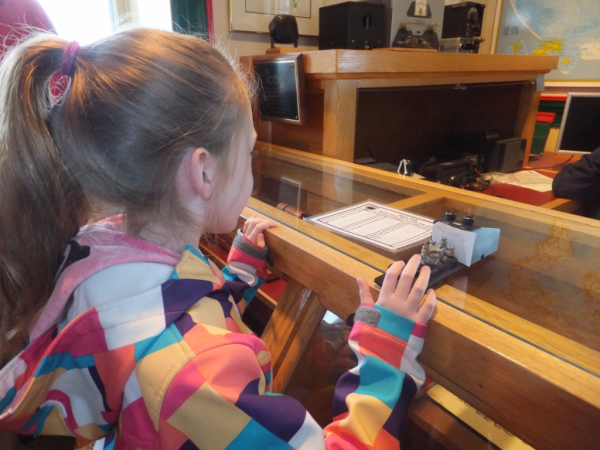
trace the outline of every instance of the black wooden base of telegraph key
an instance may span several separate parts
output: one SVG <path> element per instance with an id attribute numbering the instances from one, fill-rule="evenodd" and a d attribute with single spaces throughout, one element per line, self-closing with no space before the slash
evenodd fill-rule
<path id="1" fill-rule="evenodd" d="M 454 257 L 448 257 L 448 259 L 439 265 L 431 264 L 421 264 L 416 272 L 415 279 L 419 276 L 421 268 L 425 265 L 429 266 L 431 270 L 430 279 L 429 278 L 428 288 L 439 281 L 465 267 L 465 265 L 461 263 Z M 374 279 L 374 282 L 381 287 L 385 276 L 385 274 L 383 274 Z"/>

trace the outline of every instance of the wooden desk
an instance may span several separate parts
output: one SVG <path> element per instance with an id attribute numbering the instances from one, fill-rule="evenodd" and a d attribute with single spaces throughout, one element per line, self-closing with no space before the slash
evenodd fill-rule
<path id="1" fill-rule="evenodd" d="M 558 155 L 554 153 L 544 153 L 539 156 L 532 156 L 529 160 L 528 164 L 523 167 L 526 169 L 535 169 L 548 176 L 552 176 L 549 174 L 558 174 L 565 165 L 574 163 L 581 159 L 581 155 Z"/>
<path id="2" fill-rule="evenodd" d="M 307 104 L 308 126 L 302 127 L 287 124 L 262 122 L 258 128 L 259 140 L 327 156 L 350 162 L 354 161 L 357 132 L 357 109 L 359 92 L 395 88 L 452 85 L 460 86 L 481 84 L 521 82 L 527 83 L 516 100 L 518 110 L 510 132 L 511 136 L 520 136 L 528 140 L 526 163 L 534 130 L 540 95 L 536 88 L 536 78 L 557 67 L 558 56 L 488 55 L 386 51 L 324 50 L 303 53 L 307 82 Z M 247 66 L 251 65 L 251 56 L 240 60 Z M 447 115 L 453 114 L 452 105 L 448 105 Z M 405 105 L 405 110 L 418 107 L 418 105 Z M 370 108 L 380 109 L 382 105 L 372 104 Z M 435 129 L 427 132 L 435 134 Z"/>
<path id="3" fill-rule="evenodd" d="M 582 156 L 576 155 L 559 155 L 552 153 L 545 153 L 541 155 L 542 156 L 530 158 L 527 168 L 537 168 L 536 171 L 543 175 L 553 178 L 566 164 L 570 164 L 580 160 Z M 536 206 L 579 215 L 582 211 L 582 205 L 573 200 L 554 197 L 551 192 L 545 194 L 550 194 L 551 197 L 544 197 L 544 203 Z M 522 201 L 515 197 L 514 201 Z"/>

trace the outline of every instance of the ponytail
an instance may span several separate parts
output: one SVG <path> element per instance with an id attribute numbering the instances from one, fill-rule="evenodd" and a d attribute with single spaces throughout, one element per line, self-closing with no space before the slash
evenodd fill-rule
<path id="1" fill-rule="evenodd" d="M 28 330 L 50 295 L 65 245 L 78 232 L 80 219 L 85 213 L 87 203 L 81 187 L 69 175 L 53 142 L 47 123 L 52 104 L 50 89 L 50 78 L 59 71 L 66 42 L 56 36 L 44 35 L 32 38 L 8 52 L 0 67 L 0 367 L 23 348 L 28 338 Z"/>

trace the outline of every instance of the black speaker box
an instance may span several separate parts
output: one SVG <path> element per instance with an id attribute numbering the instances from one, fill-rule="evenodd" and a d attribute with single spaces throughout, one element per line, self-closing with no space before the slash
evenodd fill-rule
<path id="1" fill-rule="evenodd" d="M 465 2 L 446 6 L 445 5 L 442 38 L 471 37 L 477 37 L 481 36 L 481 32 L 485 5 L 473 2 Z"/>
<path id="2" fill-rule="evenodd" d="M 365 2 L 347 2 L 319 8 L 319 49 L 366 49 L 381 48 L 385 46 L 385 5 Z"/>
<path id="3" fill-rule="evenodd" d="M 487 172 L 499 172 L 506 173 L 518 171 L 522 168 L 526 150 L 527 140 L 519 138 L 511 138 L 497 141 L 494 150 L 488 163 L 486 169 Z"/>

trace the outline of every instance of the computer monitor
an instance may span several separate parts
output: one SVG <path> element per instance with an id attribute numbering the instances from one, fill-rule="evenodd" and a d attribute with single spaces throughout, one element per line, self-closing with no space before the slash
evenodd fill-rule
<path id="1" fill-rule="evenodd" d="M 567 98 L 556 149 L 556 153 L 563 154 L 587 154 L 600 147 L 600 94 L 578 93 L 569 93 Z"/>

